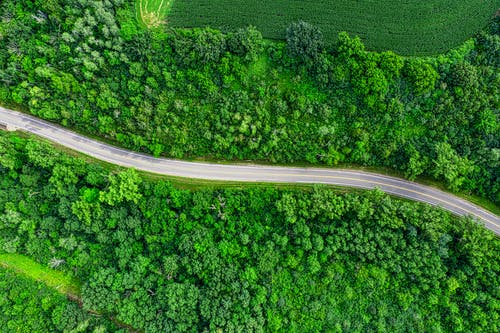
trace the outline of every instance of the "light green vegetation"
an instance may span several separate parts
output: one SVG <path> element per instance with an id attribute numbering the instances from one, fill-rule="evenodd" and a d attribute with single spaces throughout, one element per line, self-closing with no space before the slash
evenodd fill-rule
<path id="1" fill-rule="evenodd" d="M 286 27 L 293 21 L 303 20 L 320 27 L 328 41 L 334 40 L 340 31 L 347 31 L 352 34 L 359 35 L 370 49 L 381 50 L 393 50 L 402 54 L 435 54 L 451 48 L 461 43 L 482 28 L 500 5 L 499 0 L 429 0 L 425 1 L 415 0 L 402 1 L 398 0 L 334 0 L 296 1 L 284 0 L 266 1 L 244 0 L 175 0 L 168 21 L 174 27 L 197 27 L 210 26 L 224 30 L 231 30 L 253 24 L 267 37 L 273 39 L 284 39 Z"/>
<path id="2" fill-rule="evenodd" d="M 0 266 L 12 269 L 18 273 L 34 280 L 42 282 L 61 293 L 66 295 L 74 299 L 79 298 L 80 292 L 80 283 L 66 274 L 43 266 L 29 258 L 25 256 L 17 254 L 12 254 L 0 253 Z"/>
<path id="3" fill-rule="evenodd" d="M 137 0 L 136 5 L 136 16 L 140 24 L 148 28 L 157 27 L 162 24 L 166 23 L 165 18 L 167 15 L 172 4 L 173 0 Z"/>

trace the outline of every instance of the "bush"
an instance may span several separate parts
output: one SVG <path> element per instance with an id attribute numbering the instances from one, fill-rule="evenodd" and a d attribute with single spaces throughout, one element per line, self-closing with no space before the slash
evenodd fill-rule
<path id="1" fill-rule="evenodd" d="M 318 58 L 319 55 L 323 49 L 324 44 L 322 32 L 316 27 L 304 21 L 300 21 L 296 23 L 292 23 L 287 29 L 286 34 L 286 39 L 288 54 L 293 58 L 295 58 L 302 62 L 308 62 L 313 61 Z"/>
<path id="2" fill-rule="evenodd" d="M 235 33 L 233 33 L 229 36 L 227 44 L 230 51 L 235 54 L 243 58 L 245 61 L 250 62 L 256 60 L 259 55 L 263 49 L 263 38 L 261 33 L 253 26 L 238 29 Z"/>
<path id="3" fill-rule="evenodd" d="M 412 59 L 407 62 L 404 69 L 404 73 L 407 78 L 412 85 L 414 93 L 418 95 L 424 94 L 431 91 L 435 86 L 437 80 L 439 76 L 437 72 L 432 65 L 420 59 Z"/>

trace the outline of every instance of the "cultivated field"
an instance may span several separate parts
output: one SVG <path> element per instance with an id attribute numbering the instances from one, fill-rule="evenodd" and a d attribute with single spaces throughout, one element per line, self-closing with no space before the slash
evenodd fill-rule
<path id="1" fill-rule="evenodd" d="M 431 54 L 441 52 L 459 44 L 483 27 L 500 6 L 500 0 L 328 0 L 277 0 L 269 1 L 247 0 L 173 0 L 172 7 L 168 18 L 169 24 L 179 27 L 211 26 L 224 30 L 231 30 L 235 28 L 252 24 L 262 31 L 265 37 L 276 39 L 283 39 L 285 30 L 290 22 L 302 19 L 320 27 L 327 39 L 334 40 L 340 30 L 361 36 L 368 48 L 376 50 L 391 49 L 403 54 Z"/>

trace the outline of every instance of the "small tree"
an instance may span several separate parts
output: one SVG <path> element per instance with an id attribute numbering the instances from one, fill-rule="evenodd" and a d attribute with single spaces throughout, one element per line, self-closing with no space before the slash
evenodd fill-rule
<path id="1" fill-rule="evenodd" d="M 245 61 L 250 62 L 256 60 L 259 55 L 262 51 L 263 47 L 263 38 L 261 33 L 253 26 L 248 27 L 239 29 L 234 33 L 229 36 L 227 44 L 230 51 L 235 54 L 243 58 Z"/>
<path id="2" fill-rule="evenodd" d="M 442 143 L 437 143 L 434 148 L 435 149 L 436 157 L 434 161 L 434 166 L 432 172 L 435 177 L 441 177 L 445 179 L 448 187 L 453 191 L 458 191 L 468 176 L 474 169 L 474 164 L 465 157 L 459 156 L 456 151 L 452 148 L 450 144 L 444 142 Z"/>
<path id="3" fill-rule="evenodd" d="M 200 61 L 205 64 L 210 63 L 218 62 L 226 50 L 226 41 L 225 36 L 221 32 L 208 28 L 196 31 L 196 36 L 194 40 L 194 49 Z"/>
<path id="4" fill-rule="evenodd" d="M 107 190 L 100 192 L 100 201 L 112 206 L 118 203 L 126 201 L 131 201 L 137 204 L 139 200 L 142 196 L 139 189 L 139 185 L 141 184 L 142 180 L 134 169 L 128 169 L 125 171 L 121 172 L 116 175 L 110 175 L 109 182 L 110 180 L 110 184 Z"/>
<path id="5" fill-rule="evenodd" d="M 336 45 L 335 50 L 338 56 L 344 61 L 352 60 L 353 61 L 357 61 L 364 58 L 366 53 L 364 44 L 358 36 L 351 38 L 347 32 L 340 32 L 337 37 Z"/>
<path id="6" fill-rule="evenodd" d="M 412 85 L 414 91 L 417 95 L 424 94 L 430 92 L 434 88 L 439 75 L 435 69 L 432 65 L 420 59 L 413 59 L 406 62 L 404 69 L 404 73 Z"/>
<path id="7" fill-rule="evenodd" d="M 480 80 L 476 67 L 472 66 L 469 62 L 463 61 L 455 64 L 451 67 L 450 78 L 451 84 L 462 88 L 466 91 L 471 91 L 478 88 Z"/>
<path id="8" fill-rule="evenodd" d="M 319 28 L 300 20 L 299 22 L 293 23 L 286 29 L 286 38 L 288 54 L 293 58 L 296 58 L 303 62 L 313 61 L 317 59 L 323 49 L 324 42 L 323 41 L 323 35 Z"/>

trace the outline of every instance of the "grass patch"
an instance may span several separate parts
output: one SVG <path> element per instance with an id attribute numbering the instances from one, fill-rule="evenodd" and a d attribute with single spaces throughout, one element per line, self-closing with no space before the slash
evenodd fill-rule
<path id="1" fill-rule="evenodd" d="M 147 28 L 154 28 L 166 23 L 165 19 L 169 12 L 173 0 L 136 0 L 136 17 L 139 23 L 143 26 Z"/>
<path id="2" fill-rule="evenodd" d="M 23 255 L 15 254 L 6 254 L 0 253 L 0 265 L 32 279 L 38 281 L 45 283 L 48 286 L 54 289 L 60 293 L 68 296 L 74 299 L 79 299 L 80 295 L 80 283 L 62 272 L 45 267 Z"/>
<path id="3" fill-rule="evenodd" d="M 250 77 L 264 77 L 268 74 L 270 66 L 268 56 L 264 54 L 261 54 L 258 59 L 250 64 L 248 69 L 247 74 Z"/>
<path id="4" fill-rule="evenodd" d="M 425 55 L 441 53 L 460 44 L 484 27 L 500 6 L 500 0 L 409 0 L 405 1 L 397 0 L 323 0 L 303 1 L 281 0 L 268 1 L 246 0 L 174 0 L 168 19 L 170 24 L 175 27 L 197 27 L 210 26 L 226 31 L 253 24 L 269 39 L 284 39 L 286 27 L 293 21 L 304 20 L 317 26 L 322 30 L 327 40 L 334 41 L 339 31 L 345 31 L 361 37 L 370 50 L 392 50 L 405 55 Z"/>

